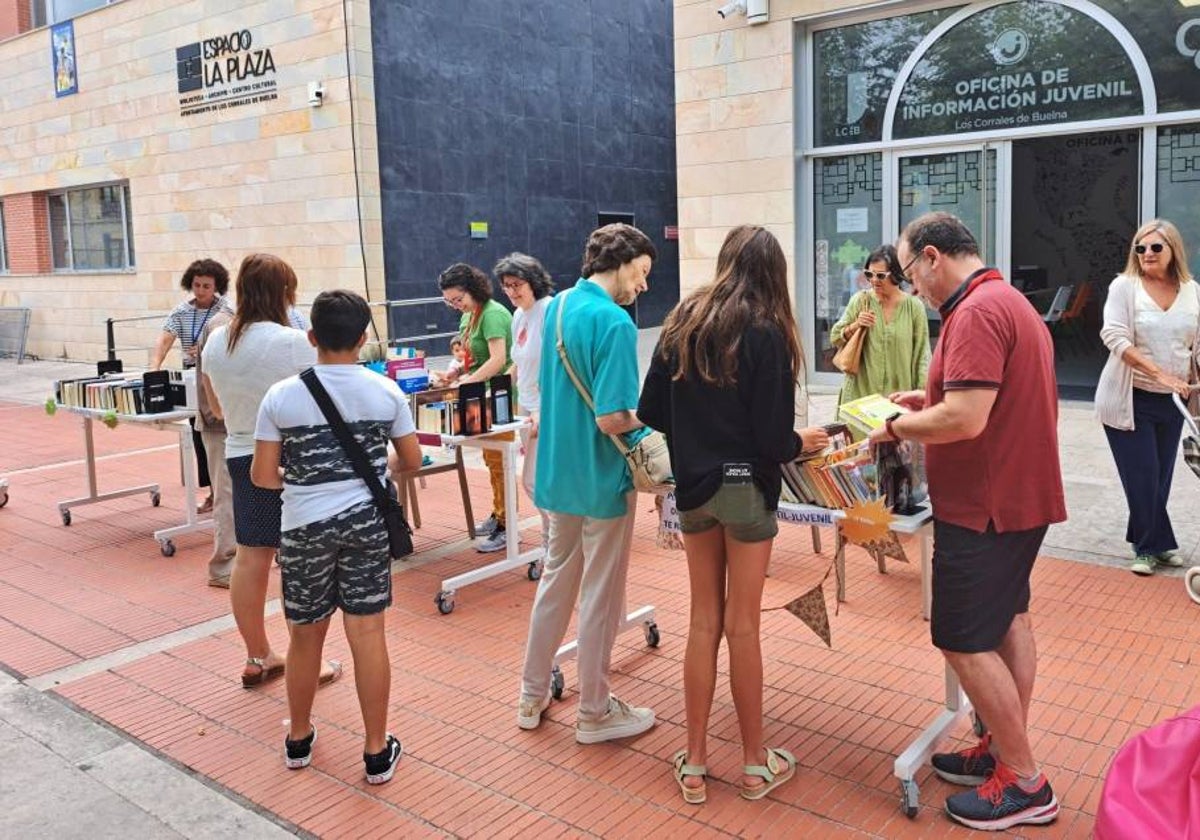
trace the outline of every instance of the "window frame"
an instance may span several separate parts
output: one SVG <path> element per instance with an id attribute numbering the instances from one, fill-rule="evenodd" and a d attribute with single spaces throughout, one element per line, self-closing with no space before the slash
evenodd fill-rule
<path id="1" fill-rule="evenodd" d="M 51 272 L 61 274 L 94 274 L 131 273 L 136 271 L 136 250 L 132 242 L 132 220 L 129 215 L 129 203 L 126 198 L 130 191 L 129 182 L 125 180 L 115 180 L 49 191 L 45 193 L 46 203 L 47 225 L 51 246 Z M 77 268 L 75 264 L 75 244 L 72 238 L 72 229 L 70 205 L 71 194 L 102 189 L 106 187 L 119 187 L 120 220 L 122 233 L 122 253 L 124 265 L 116 268 Z M 53 265 L 55 257 L 53 243 L 55 226 L 49 200 L 56 196 L 62 196 L 64 204 L 64 233 L 68 266 Z"/>
<path id="2" fill-rule="evenodd" d="M 58 17 L 54 8 L 56 0 L 29 0 L 31 30 L 49 26 L 90 13 L 100 8 L 120 2 L 120 0 L 95 0 L 95 5 L 85 10 L 77 12 L 67 17 Z"/>

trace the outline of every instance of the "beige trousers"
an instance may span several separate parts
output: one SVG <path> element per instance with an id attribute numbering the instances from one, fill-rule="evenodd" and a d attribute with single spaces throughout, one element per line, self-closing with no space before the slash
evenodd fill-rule
<path id="1" fill-rule="evenodd" d="M 549 512 L 550 536 L 546 561 L 532 609 L 522 681 L 522 697 L 539 700 L 548 695 L 554 656 L 563 640 L 577 599 L 579 605 L 577 666 L 580 691 L 579 715 L 590 718 L 606 713 L 610 695 L 609 672 L 612 648 L 625 612 L 625 592 L 635 516 L 635 491 L 626 495 L 627 514 L 606 520 Z"/>
<path id="2" fill-rule="evenodd" d="M 521 477 L 522 486 L 531 501 L 534 500 L 535 481 L 537 460 L 537 452 L 539 437 L 531 435 L 527 426 L 520 430 L 520 437 L 524 454 Z M 538 509 L 542 524 L 542 539 L 543 545 L 547 544 L 550 530 L 549 517 L 547 512 L 539 508 Z"/>
<path id="3" fill-rule="evenodd" d="M 232 571 L 236 546 L 231 480 L 225 458 L 225 432 L 201 431 L 207 456 L 213 501 L 213 548 L 208 565 L 209 579 L 228 577 Z"/>

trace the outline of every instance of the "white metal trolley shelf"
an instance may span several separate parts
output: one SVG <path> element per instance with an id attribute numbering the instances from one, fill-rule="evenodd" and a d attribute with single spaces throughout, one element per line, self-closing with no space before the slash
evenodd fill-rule
<path id="1" fill-rule="evenodd" d="M 154 414 L 116 415 L 118 422 L 137 424 L 164 431 L 171 431 L 178 434 L 185 491 L 184 513 L 186 521 L 181 525 L 155 531 L 154 536 L 164 556 L 174 556 L 176 549 L 172 539 L 183 534 L 212 529 L 212 518 L 200 519 L 196 513 L 196 480 L 194 462 L 195 455 L 190 426 L 187 421 L 197 413 L 189 408 Z M 56 409 L 81 416 L 83 425 L 88 495 L 57 502 L 64 527 L 71 524 L 71 508 L 148 492 L 152 506 L 159 506 L 161 499 L 159 484 L 146 484 L 98 494 L 93 424 L 111 413 L 107 411 L 59 404 Z"/>
<path id="2" fill-rule="evenodd" d="M 454 596 L 459 588 L 491 578 L 521 566 L 527 566 L 527 577 L 534 582 L 541 577 L 544 553 L 540 547 L 521 553 L 519 544 L 518 509 L 516 468 L 520 445 L 515 433 L 507 440 L 496 436 L 518 431 L 527 422 L 522 420 L 513 423 L 493 425 L 486 435 L 463 436 L 418 432 L 418 438 L 423 444 L 474 447 L 484 450 L 499 451 L 502 455 L 505 493 L 506 547 L 504 559 L 443 580 L 435 599 L 439 612 L 444 615 L 451 613 L 455 606 Z"/>

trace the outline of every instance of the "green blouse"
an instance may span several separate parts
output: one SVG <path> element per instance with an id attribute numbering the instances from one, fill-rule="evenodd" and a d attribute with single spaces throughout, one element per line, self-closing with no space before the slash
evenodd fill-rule
<path id="1" fill-rule="evenodd" d="M 924 388 L 929 364 L 930 348 L 928 320 L 925 308 L 917 297 L 906 294 L 894 312 L 890 323 L 885 323 L 882 307 L 872 292 L 864 290 L 853 296 L 842 316 L 832 328 L 831 339 L 835 347 L 841 347 L 846 341 L 845 331 L 866 307 L 875 314 L 876 324 L 866 332 L 859 372 L 854 375 L 846 374 L 837 405 L 875 393 L 886 396 L 894 392 Z"/>

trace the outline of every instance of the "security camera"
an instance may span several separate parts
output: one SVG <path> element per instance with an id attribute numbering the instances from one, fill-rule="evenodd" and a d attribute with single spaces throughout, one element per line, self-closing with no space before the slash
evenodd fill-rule
<path id="1" fill-rule="evenodd" d="M 747 10 L 747 6 L 745 0 L 733 0 L 733 2 L 726 3 L 717 10 L 717 14 L 724 20 L 732 16 L 746 14 Z"/>
<path id="2" fill-rule="evenodd" d="M 312 107 L 319 107 L 323 104 L 325 93 L 323 86 L 321 82 L 313 82 L 308 84 L 308 104 Z"/>

